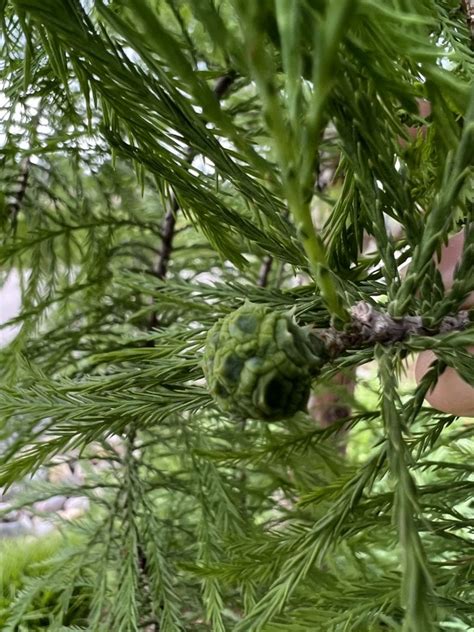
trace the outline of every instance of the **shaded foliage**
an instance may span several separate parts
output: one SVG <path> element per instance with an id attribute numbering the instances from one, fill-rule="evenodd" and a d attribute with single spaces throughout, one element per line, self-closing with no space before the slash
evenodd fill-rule
<path id="1" fill-rule="evenodd" d="M 452 366 L 472 384 L 473 328 L 441 336 L 412 338 L 391 346 L 349 351 L 322 371 L 323 382 L 339 371 L 376 359 L 378 404 L 369 408 L 355 397 L 352 417 L 322 430 L 303 412 L 279 424 L 235 423 L 216 409 L 205 387 L 201 365 L 205 334 L 216 320 L 249 299 L 279 311 L 293 310 L 299 324 L 343 326 L 351 306 L 360 299 L 376 303 L 394 316 L 419 314 L 431 325 L 457 310 L 472 286 L 474 101 L 470 36 L 462 4 L 451 0 L 331 2 L 172 0 L 165 2 L 0 1 L 2 26 L 1 275 L 16 271 L 21 279 L 22 311 L 11 321 L 20 331 L 0 353 L 0 437 L 6 444 L 0 459 L 0 485 L 10 485 L 60 454 L 76 448 L 86 463 L 98 443 L 111 466 L 85 490 L 95 509 L 77 527 L 81 536 L 54 568 L 14 596 L 4 629 L 21 629 L 23 610 L 45 586 L 59 595 L 59 606 L 50 614 L 50 629 L 295 631 L 470 630 L 474 624 L 472 610 L 472 425 L 423 407 L 423 398 L 444 365 Z M 432 257 L 459 226 L 466 226 L 465 247 L 452 290 L 445 294 Z M 412 393 L 404 394 L 398 380 L 406 355 L 431 348 L 440 359 Z M 342 458 L 332 440 L 341 424 L 371 437 L 358 459 Z M 68 620 L 71 590 L 84 584 L 92 591 L 86 620 Z M 343 184 L 321 191 L 317 185 L 321 173 L 335 163 Z M 426 135 L 410 140 L 405 124 L 427 124 Z M 428 122 L 418 116 L 419 97 L 433 104 Z M 176 220 L 172 236 L 163 236 L 171 207 Z M 216 94 L 216 82 L 231 76 L 226 94 Z M 55 491 L 33 486 L 29 501 Z M 387 229 L 392 220 L 404 229 L 397 238 Z M 108 440 L 112 434 L 123 438 L 119 451 Z M 402 280 L 399 266 L 409 259 L 408 272 Z M 371 239 L 375 247 L 364 251 L 364 239 Z"/>

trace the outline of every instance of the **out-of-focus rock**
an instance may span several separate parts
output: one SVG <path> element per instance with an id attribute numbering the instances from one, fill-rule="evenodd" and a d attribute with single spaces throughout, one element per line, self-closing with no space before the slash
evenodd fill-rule
<path id="1" fill-rule="evenodd" d="M 86 477 L 84 469 L 80 463 L 76 462 L 73 467 L 73 474 L 74 480 L 77 485 L 83 485 Z"/>
<path id="2" fill-rule="evenodd" d="M 32 519 L 32 531 L 35 536 L 40 537 L 47 535 L 55 530 L 55 526 L 51 521 L 47 520 L 34 516 Z"/>
<path id="3" fill-rule="evenodd" d="M 0 502 L 0 522 L 10 522 L 18 520 L 20 514 L 18 510 L 12 510 L 10 502 Z"/>
<path id="4" fill-rule="evenodd" d="M 53 484 L 70 483 L 75 483 L 74 477 L 74 473 L 69 464 L 70 463 L 59 463 L 49 468 L 48 477 L 49 482 Z"/>
<path id="5" fill-rule="evenodd" d="M 66 496 L 60 495 L 55 495 L 47 499 L 35 502 L 33 505 L 33 509 L 37 512 L 42 513 L 52 513 L 62 509 L 67 499 Z"/>
<path id="6" fill-rule="evenodd" d="M 88 511 L 89 507 L 89 499 L 86 497 L 74 497 L 68 499 L 65 504 L 62 510 L 58 511 L 58 516 L 66 520 L 73 520 L 81 517 Z"/>
<path id="7" fill-rule="evenodd" d="M 30 517 L 23 513 L 18 516 L 18 519 L 10 522 L 0 522 L 0 539 L 4 538 L 22 536 L 31 534 L 33 529 L 32 521 Z"/>

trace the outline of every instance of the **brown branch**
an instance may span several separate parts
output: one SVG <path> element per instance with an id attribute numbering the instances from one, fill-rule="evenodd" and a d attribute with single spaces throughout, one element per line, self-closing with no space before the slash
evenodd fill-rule
<path id="1" fill-rule="evenodd" d="M 474 42 L 474 0 L 462 0 L 461 4 L 466 15 L 467 24 L 470 30 L 471 36 L 471 42 Z"/>
<path id="2" fill-rule="evenodd" d="M 150 618 L 146 624 L 141 623 L 140 628 L 146 627 L 149 632 L 159 632 L 160 628 L 158 617 L 155 612 L 154 604 L 152 596 L 152 591 L 150 583 L 150 571 L 146 553 L 140 540 L 139 534 L 136 530 L 137 542 L 137 551 L 139 578 L 139 585 L 142 591 L 143 602 L 149 610 L 147 614 Z M 134 452 L 137 447 L 136 443 L 137 435 L 137 426 L 133 423 L 129 425 L 126 442 L 125 470 L 129 476 L 135 476 L 138 465 Z"/>
<path id="3" fill-rule="evenodd" d="M 31 166 L 31 156 L 27 156 L 20 162 L 20 171 L 17 183 L 19 188 L 12 194 L 12 201 L 8 204 L 8 209 L 11 216 L 12 229 L 15 231 L 17 225 L 18 217 L 23 205 L 24 199 L 26 195 Z M 29 134 L 29 143 L 31 149 L 36 136 L 36 135 L 41 116 L 44 107 L 44 103 L 42 99 L 36 112 L 31 119 L 31 126 Z"/>
<path id="4" fill-rule="evenodd" d="M 179 205 L 175 196 L 173 196 L 172 205 L 167 211 L 164 218 L 161 230 L 161 248 L 153 270 L 153 273 L 160 279 L 164 279 L 166 276 L 172 249 L 176 223 L 176 216 L 179 209 Z"/>
<path id="5" fill-rule="evenodd" d="M 214 94 L 217 99 L 220 100 L 225 96 L 232 85 L 235 81 L 237 75 L 235 71 L 232 70 L 218 79 L 217 80 L 214 89 Z"/>
<path id="6" fill-rule="evenodd" d="M 266 287 L 273 262 L 273 258 L 269 255 L 266 255 L 263 260 L 260 269 L 258 277 L 257 284 L 260 287 Z"/>
<path id="7" fill-rule="evenodd" d="M 457 315 L 445 317 L 436 328 L 431 329 L 426 327 L 421 316 L 406 316 L 399 318 L 393 318 L 389 314 L 378 311 L 371 304 L 364 302 L 359 302 L 351 309 L 352 321 L 350 327 L 342 331 L 331 328 L 324 330 L 314 330 L 314 334 L 318 339 L 323 341 L 330 358 L 334 359 L 350 349 L 355 349 L 373 346 L 377 343 L 387 345 L 402 341 L 412 335 L 423 336 L 433 336 L 438 334 L 464 330 L 470 323 L 468 310 L 460 311 Z"/>
<path id="8" fill-rule="evenodd" d="M 444 318 L 436 329 L 429 329 L 424 326 L 421 316 L 407 316 L 395 319 L 389 315 L 378 311 L 368 303 L 360 302 L 351 309 L 352 321 L 347 330 L 342 331 L 331 328 L 324 330 L 315 329 L 313 333 L 317 341 L 315 352 L 320 353 L 319 345 L 323 342 L 328 354 L 328 361 L 333 360 L 348 350 L 373 346 L 378 343 L 388 345 L 401 341 L 413 335 L 431 336 L 465 329 L 470 322 L 467 311 L 461 311 L 457 315 Z M 355 386 L 355 369 L 346 373 L 340 372 L 333 377 L 328 384 L 322 384 L 312 396 L 308 405 L 309 412 L 319 423 L 322 427 L 326 427 L 337 421 L 349 418 L 351 410 L 350 402 Z M 337 437 L 340 452 L 345 453 L 344 438 L 346 434 L 346 428 L 342 426 Z"/>
<path id="9" fill-rule="evenodd" d="M 15 230 L 17 225 L 18 215 L 21 209 L 26 194 L 30 170 L 31 162 L 30 157 L 23 159 L 20 166 L 20 172 L 18 180 L 18 189 L 12 194 L 12 201 L 8 204 L 8 209 L 11 219 L 13 230 Z"/>
<path id="10" fill-rule="evenodd" d="M 143 593 L 144 598 L 148 603 L 152 615 L 148 621 L 142 622 L 141 626 L 149 632 L 159 632 L 160 628 L 158 618 L 154 612 L 154 605 L 152 597 L 152 593 L 149 581 L 149 575 L 150 571 L 148 565 L 146 554 L 139 540 L 137 543 L 137 551 L 139 570 Z"/>

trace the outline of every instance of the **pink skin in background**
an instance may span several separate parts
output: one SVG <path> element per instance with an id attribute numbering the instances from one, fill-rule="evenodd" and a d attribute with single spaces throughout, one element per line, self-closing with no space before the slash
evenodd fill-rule
<path id="1" fill-rule="evenodd" d="M 466 417 L 474 417 L 474 388 L 464 381 L 453 368 L 447 367 L 442 374 L 434 388 L 427 394 L 426 399 L 433 408 L 444 412 Z M 436 361 L 436 355 L 431 351 L 427 350 L 419 354 L 415 368 L 415 378 L 418 383 L 429 369 L 432 362 Z M 467 348 L 471 354 L 474 354 L 474 346 Z"/>
<path id="2" fill-rule="evenodd" d="M 428 117 L 431 113 L 431 103 L 424 99 L 417 99 L 418 111 L 420 117 L 424 118 Z M 422 125 L 420 126 L 406 127 L 407 132 L 412 139 L 416 139 L 420 131 L 424 139 L 426 137 L 427 129 L 427 125 Z M 403 138 L 399 137 L 398 140 L 402 147 L 407 147 L 407 141 Z"/>
<path id="3" fill-rule="evenodd" d="M 434 388 L 427 394 L 426 399 L 433 408 L 445 412 L 466 417 L 474 417 L 474 388 L 461 378 L 453 368 L 447 367 L 440 377 Z M 437 265 L 442 277 L 445 288 L 448 292 L 452 285 L 455 268 L 461 259 L 464 242 L 464 233 L 460 232 L 450 238 L 448 244 L 441 250 L 441 257 Z M 429 369 L 432 362 L 436 360 L 436 355 L 428 350 L 420 353 L 417 359 L 415 369 L 415 377 L 417 384 Z M 465 298 L 462 308 L 468 309 L 474 306 L 474 291 Z M 469 353 L 474 354 L 474 346 L 468 348 Z"/>
<path id="4" fill-rule="evenodd" d="M 450 238 L 447 245 L 442 248 L 441 253 L 441 257 L 437 266 L 441 274 L 444 286 L 447 291 L 451 289 L 453 282 L 454 274 L 456 266 L 460 262 L 464 245 L 464 232 L 462 231 Z M 463 303 L 462 308 L 466 309 L 474 306 L 474 292 L 471 292 L 466 298 Z"/>

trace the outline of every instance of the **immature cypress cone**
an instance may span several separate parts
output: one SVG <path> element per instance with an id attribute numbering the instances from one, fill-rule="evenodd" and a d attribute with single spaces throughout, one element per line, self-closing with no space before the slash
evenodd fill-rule
<path id="1" fill-rule="evenodd" d="M 216 323 L 210 330 L 207 336 L 203 367 L 210 392 L 222 410 L 238 418 L 252 418 L 273 421 L 289 417 L 305 408 L 309 397 L 312 378 L 317 374 L 327 358 L 324 345 L 305 328 L 298 326 L 291 315 L 273 311 L 264 306 L 246 302 L 245 304 Z"/>

